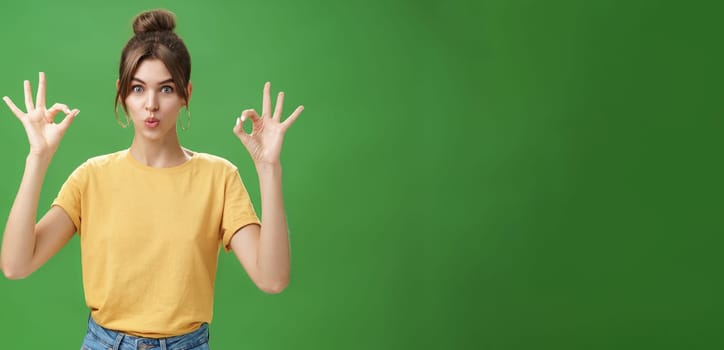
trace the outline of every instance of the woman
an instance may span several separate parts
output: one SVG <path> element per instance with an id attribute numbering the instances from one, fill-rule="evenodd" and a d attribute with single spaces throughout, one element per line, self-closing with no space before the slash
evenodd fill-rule
<path id="1" fill-rule="evenodd" d="M 26 112 L 22 111 L 6 96 L 5 102 L 22 123 L 29 139 L 30 150 L 21 184 L 6 225 L 0 260 L 4 274 L 10 278 L 24 278 L 41 266 L 78 232 L 81 243 L 84 292 L 90 312 L 88 331 L 83 343 L 85 349 L 124 349 L 129 348 L 208 349 L 208 324 L 211 320 L 214 282 L 220 245 L 234 252 L 250 277 L 259 288 L 268 293 L 279 293 L 288 285 L 290 264 L 288 235 L 282 196 L 280 154 L 284 134 L 302 111 L 301 105 L 285 121 L 281 120 L 284 94 L 279 92 L 273 112 L 269 82 L 264 86 L 262 116 L 250 109 L 243 111 L 232 129 L 252 156 L 259 178 L 264 226 L 259 221 L 235 166 L 221 158 L 183 148 L 178 141 L 177 127 L 186 128 L 190 120 L 188 105 L 192 92 L 190 77 L 190 56 L 182 40 L 173 32 L 176 17 L 166 10 L 154 10 L 137 15 L 133 25 L 135 34 L 122 51 L 117 88 L 116 105 L 121 104 L 127 116 L 120 123 L 134 127 L 134 137 L 129 149 L 90 159 L 75 170 L 64 184 L 48 212 L 35 224 L 39 193 L 46 171 L 62 137 L 80 111 L 58 103 L 46 109 L 44 73 L 40 73 L 37 98 L 33 101 L 30 83 L 24 82 Z M 251 119 L 253 127 L 249 135 L 242 129 L 246 119 Z M 53 119 L 60 111 L 66 115 L 57 125 Z"/>

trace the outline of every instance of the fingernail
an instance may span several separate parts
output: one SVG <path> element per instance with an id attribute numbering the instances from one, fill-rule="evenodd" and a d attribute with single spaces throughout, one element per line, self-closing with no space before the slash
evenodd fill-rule
<path id="1" fill-rule="evenodd" d="M 235 125 L 238 126 L 240 123 L 240 119 L 241 118 L 237 117 Z"/>
<path id="2" fill-rule="evenodd" d="M 244 116 L 243 114 L 240 118 L 242 122 L 244 122 L 246 118 L 245 114 Z"/>

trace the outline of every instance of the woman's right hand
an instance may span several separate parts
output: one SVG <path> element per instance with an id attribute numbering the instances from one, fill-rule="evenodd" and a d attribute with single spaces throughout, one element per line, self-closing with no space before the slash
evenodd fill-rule
<path id="1" fill-rule="evenodd" d="M 72 122 L 79 112 L 77 109 L 70 110 L 67 105 L 59 103 L 54 104 L 51 108 L 47 109 L 45 100 L 46 88 L 46 82 L 45 75 L 42 71 L 39 75 L 39 84 L 36 101 L 33 103 L 31 86 L 28 80 L 24 81 L 25 104 L 28 112 L 24 112 L 15 105 L 9 97 L 6 96 L 2 98 L 8 106 L 23 125 L 27 134 L 30 145 L 30 155 L 37 156 L 43 158 L 50 159 L 56 151 L 61 139 Z M 65 114 L 65 118 L 57 125 L 54 121 L 56 114 L 61 111 Z"/>

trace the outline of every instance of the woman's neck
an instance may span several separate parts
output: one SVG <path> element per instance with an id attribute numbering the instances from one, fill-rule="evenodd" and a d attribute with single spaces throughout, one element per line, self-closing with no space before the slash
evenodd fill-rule
<path id="1" fill-rule="evenodd" d="M 182 148 L 177 138 L 169 140 L 150 141 L 135 137 L 130 148 L 130 153 L 137 161 L 150 167 L 160 168 L 173 167 L 183 164 L 191 158 L 191 152 Z"/>

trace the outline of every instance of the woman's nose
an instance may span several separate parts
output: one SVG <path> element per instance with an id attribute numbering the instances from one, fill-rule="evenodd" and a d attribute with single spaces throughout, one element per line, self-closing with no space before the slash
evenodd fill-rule
<path id="1" fill-rule="evenodd" d="M 145 109 L 148 111 L 156 111 L 159 109 L 158 102 L 154 93 L 149 93 L 146 104 Z"/>

